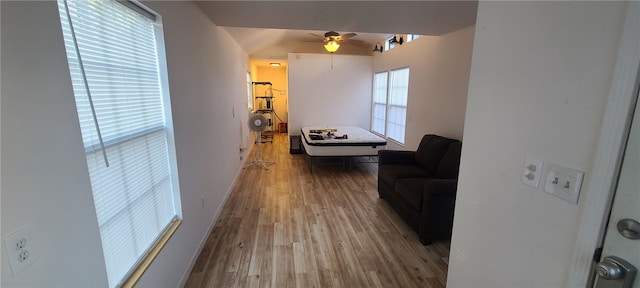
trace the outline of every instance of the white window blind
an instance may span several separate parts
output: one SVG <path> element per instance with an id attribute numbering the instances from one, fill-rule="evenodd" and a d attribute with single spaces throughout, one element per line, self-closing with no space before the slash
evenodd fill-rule
<path id="1" fill-rule="evenodd" d="M 372 131 L 385 136 L 386 107 L 387 103 L 387 90 L 388 72 L 379 72 L 374 74 L 374 86 L 373 91 L 372 124 L 371 129 Z"/>
<path id="2" fill-rule="evenodd" d="M 253 110 L 254 103 L 253 98 L 252 85 L 252 81 L 250 72 L 247 72 L 246 79 L 247 90 L 248 110 Z"/>
<path id="3" fill-rule="evenodd" d="M 406 112 L 409 81 L 409 68 L 401 68 L 403 69 L 394 70 L 390 71 L 389 92 L 388 117 L 387 122 L 387 137 L 395 140 L 403 144 L 405 139 Z"/>
<path id="4" fill-rule="evenodd" d="M 58 0 L 59 9 L 72 82 L 86 155 L 109 283 L 111 287 L 119 286 L 145 255 L 172 222 L 178 220 L 181 214 L 176 163 L 168 92 L 164 59 L 160 26 L 151 13 L 143 14 L 113 0 Z M 109 164 L 107 168 L 105 155 Z"/>

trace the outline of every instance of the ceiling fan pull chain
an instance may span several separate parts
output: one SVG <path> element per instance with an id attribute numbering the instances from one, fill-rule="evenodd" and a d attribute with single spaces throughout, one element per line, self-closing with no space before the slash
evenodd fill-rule
<path id="1" fill-rule="evenodd" d="M 333 70 L 333 66 L 334 68 L 333 63 L 333 53 L 330 54 L 331 58 L 331 70 Z"/>

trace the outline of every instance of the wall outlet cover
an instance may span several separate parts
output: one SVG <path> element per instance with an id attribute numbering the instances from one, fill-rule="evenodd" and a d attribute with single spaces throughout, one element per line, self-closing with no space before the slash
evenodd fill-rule
<path id="1" fill-rule="evenodd" d="M 581 187 L 584 176 L 584 172 L 555 164 L 549 163 L 547 166 L 546 177 L 544 187 L 544 191 L 558 197 L 566 200 L 577 205 Z"/>
<path id="2" fill-rule="evenodd" d="M 21 229 L 5 237 L 4 238 L 4 244 L 12 273 L 15 276 L 34 262 L 36 255 L 34 251 L 33 239 L 31 235 L 30 227 L 26 226 Z"/>
<path id="3" fill-rule="evenodd" d="M 541 179 L 543 162 L 538 160 L 527 158 L 524 164 L 524 169 L 522 174 L 521 181 L 525 184 L 533 187 L 538 188 Z"/>

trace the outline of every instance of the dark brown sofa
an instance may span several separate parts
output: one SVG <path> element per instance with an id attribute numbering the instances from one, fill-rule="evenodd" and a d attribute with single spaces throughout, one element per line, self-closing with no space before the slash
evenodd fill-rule
<path id="1" fill-rule="evenodd" d="M 421 243 L 425 245 L 430 244 L 433 240 L 450 239 L 453 220 L 459 165 L 462 145 L 460 141 L 435 135 L 425 135 L 416 151 L 407 151 L 387 150 L 379 151 L 378 188 L 379 196 L 387 202 L 409 226 L 417 232 Z"/>

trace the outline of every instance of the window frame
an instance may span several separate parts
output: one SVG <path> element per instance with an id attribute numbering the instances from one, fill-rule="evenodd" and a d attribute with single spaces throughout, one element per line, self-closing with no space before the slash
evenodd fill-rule
<path id="1" fill-rule="evenodd" d="M 384 44 L 384 51 L 387 51 L 391 49 L 395 48 L 412 41 L 417 39 L 421 37 L 421 35 L 417 34 L 396 34 L 394 35 L 389 37 L 385 39 Z M 396 43 L 390 43 L 391 39 L 395 38 L 393 37 L 402 37 L 403 41 L 403 43 L 402 44 Z"/>
<path id="2" fill-rule="evenodd" d="M 406 139 L 406 133 L 408 113 L 408 106 L 410 82 L 410 66 L 404 66 L 397 68 L 375 72 L 373 78 L 374 86 L 372 90 L 371 119 L 371 130 L 372 132 L 398 144 L 404 146 Z M 375 99 L 376 87 L 376 76 L 382 74 L 386 74 L 386 84 L 385 113 L 383 118 L 384 124 L 384 133 L 374 130 L 374 122 L 376 118 L 375 107 L 376 103 Z M 392 74 L 402 70 L 407 70 L 406 85 L 400 88 L 407 91 L 406 92 L 400 102 L 404 102 L 404 105 L 392 104 L 391 97 L 392 97 L 391 93 L 394 88 Z M 393 119 L 389 119 L 393 116 L 394 112 L 390 112 L 395 108 L 401 108 L 404 114 L 403 119 L 398 120 L 401 122 L 392 123 Z M 401 139 L 395 139 L 400 137 L 390 135 L 389 127 L 400 125 L 403 131 Z"/>
<path id="3" fill-rule="evenodd" d="M 387 113 L 388 95 L 388 91 L 389 71 L 380 71 L 374 73 L 372 97 L 371 105 L 371 132 L 384 137 L 386 136 L 386 121 Z M 377 75 L 384 75 L 384 79 L 383 83 L 384 87 L 384 102 L 376 102 L 376 94 L 378 90 L 376 78 Z M 382 127 L 381 132 L 374 128 L 376 123 L 376 119 L 380 119 L 382 122 Z M 380 104 L 383 108 L 383 114 L 381 117 L 376 114 L 376 106 Z"/>
<path id="4" fill-rule="evenodd" d="M 248 111 L 253 111 L 254 107 L 253 84 L 252 86 L 252 76 L 250 71 L 247 71 L 246 75 L 247 79 L 246 78 L 247 84 L 247 105 Z"/>
<path id="5" fill-rule="evenodd" d="M 132 209 L 140 203 L 148 203 L 146 202 L 139 202 L 142 198 L 151 197 L 155 200 L 156 189 L 161 190 L 166 200 L 166 206 L 152 206 L 158 209 L 170 208 L 161 212 L 164 217 L 159 217 L 158 225 L 155 225 L 156 229 L 143 230 L 155 236 L 145 238 L 144 242 L 145 244 L 142 249 L 136 249 L 135 260 L 130 267 L 125 267 L 124 272 L 116 274 L 117 278 L 108 277 L 110 287 L 116 286 L 123 287 L 133 287 L 160 252 L 178 228 L 182 222 L 182 217 L 181 204 L 175 147 L 173 124 L 171 116 L 171 105 L 169 91 L 167 66 L 161 16 L 151 10 L 138 2 L 129 0 L 121 1 L 105 0 L 105 2 L 120 3 L 115 5 L 108 4 L 99 8 L 91 7 L 86 10 L 80 10 L 79 6 L 74 6 L 79 12 L 71 13 L 70 0 L 57 0 L 65 41 L 65 49 L 67 52 L 67 59 L 69 67 L 71 73 L 70 77 L 74 86 L 74 96 L 76 99 L 76 107 L 81 125 L 83 120 L 88 122 L 87 109 L 86 104 L 89 103 L 92 111 L 94 128 L 86 128 L 87 135 L 83 135 L 83 140 L 89 173 L 93 181 L 102 181 L 101 177 L 110 173 L 122 173 L 126 174 L 121 181 L 126 181 L 133 179 L 147 183 L 151 183 L 152 190 L 143 190 L 137 194 L 136 198 L 130 195 L 130 192 L 121 193 L 130 196 L 125 202 L 127 204 L 119 204 L 116 206 L 125 205 L 120 208 L 115 210 L 106 210 L 102 207 L 100 211 L 109 211 L 106 217 L 98 218 L 98 223 L 101 227 L 100 232 L 100 236 L 104 248 L 105 238 L 113 240 L 110 236 L 104 235 L 111 235 L 112 231 L 105 232 L 102 228 L 103 225 L 107 226 L 106 230 L 111 230 L 112 226 L 107 222 L 118 221 L 116 217 L 121 213 L 127 213 L 127 211 L 138 211 L 139 215 L 140 209 Z M 146 50 L 151 53 L 144 56 L 155 54 L 153 60 L 145 63 L 150 65 L 145 68 L 152 67 L 150 74 L 155 76 L 147 78 L 158 85 L 152 89 L 157 89 L 151 98 L 142 95 L 149 93 L 144 85 L 149 83 L 128 80 L 124 82 L 134 82 L 133 86 L 118 86 L 124 78 L 120 78 L 120 80 L 107 80 L 108 86 L 99 86 L 109 89 L 117 89 L 96 94 L 101 95 L 109 94 L 109 96 L 100 96 L 100 99 L 106 99 L 119 104 L 108 108 L 102 108 L 102 111 L 111 111 L 106 114 L 102 112 L 97 113 L 94 107 L 94 100 L 92 99 L 93 89 L 99 90 L 97 84 L 92 84 L 87 78 L 88 73 L 95 80 L 108 75 L 95 72 L 84 72 L 88 69 L 95 69 L 99 70 L 105 67 L 119 68 L 122 71 L 126 71 L 130 72 L 135 70 L 126 70 L 125 65 L 119 66 L 110 66 L 114 63 L 107 60 L 90 60 L 92 66 L 98 68 L 86 68 L 83 59 L 86 55 L 90 58 L 96 55 L 91 53 L 98 53 L 93 48 L 86 50 L 82 53 L 85 48 L 81 48 L 80 46 L 97 43 L 105 46 L 118 45 L 122 45 L 130 50 L 132 44 L 125 39 L 121 38 L 115 38 L 118 42 L 109 41 L 100 37 L 96 37 L 82 36 L 88 38 L 83 40 L 81 45 L 77 39 L 75 29 L 86 30 L 86 28 L 74 27 L 77 25 L 87 25 L 85 24 L 76 24 L 74 18 L 84 16 L 82 13 L 104 13 L 102 7 L 116 11 L 121 8 L 128 9 L 129 12 L 115 15 L 131 21 L 144 21 L 136 23 L 145 23 L 137 25 L 146 26 L 145 34 L 151 42 L 146 43 L 147 47 L 154 47 Z M 154 168 L 150 167 L 138 171 L 143 172 L 131 172 L 129 164 L 139 160 L 132 160 L 120 154 L 127 154 L 124 152 L 114 153 L 112 157 L 116 159 L 116 163 L 108 164 L 107 150 L 114 149 L 121 151 L 130 151 L 129 148 L 137 151 L 133 154 L 133 158 L 144 159 L 143 161 L 158 161 L 157 159 L 166 159 L 166 162 L 160 162 L 160 166 L 165 176 L 159 180 L 150 178 L 156 178 Z M 115 119 L 119 121 L 126 119 L 132 123 L 141 123 L 140 128 L 130 129 L 131 125 L 126 128 L 113 128 L 106 138 L 102 138 L 100 131 L 102 128 L 109 127 L 110 123 L 108 124 L 99 125 L 97 115 L 109 115 L 116 118 L 104 118 L 107 119 Z M 131 93 L 129 89 L 136 88 L 135 92 L 139 94 L 132 99 L 151 99 L 161 104 L 151 104 L 151 106 L 127 100 L 113 100 L 124 96 L 118 88 Z M 139 122 L 130 119 L 127 113 L 132 113 L 130 109 L 144 109 L 142 110 L 134 110 L 146 113 L 155 113 L 162 116 L 150 122 L 143 120 Z M 136 150 L 134 145 L 141 140 L 143 142 L 148 141 L 145 147 L 155 145 L 159 145 L 154 147 L 160 147 L 160 150 L 148 150 L 154 148 L 148 148 L 145 150 Z M 98 206 L 106 204 L 102 198 L 98 199 L 94 191 L 93 195 L 96 211 L 99 211 Z M 107 252 L 112 250 L 105 250 L 103 249 L 105 264 L 109 270 L 110 266 L 107 260 Z M 122 22 L 117 24 L 108 24 L 112 26 L 104 26 L 106 30 L 113 29 L 119 25 L 123 25 Z M 167 185 L 169 188 L 164 189 L 156 188 L 155 185 Z M 154 142 L 150 142 L 149 137 L 154 137 L 161 140 Z M 131 11 L 137 13 L 138 17 L 127 17 L 127 15 L 132 15 Z M 101 172 L 101 168 L 105 171 L 109 169 L 116 169 L 111 172 Z M 93 129 L 97 131 L 99 141 L 97 141 Z M 99 22 L 89 21 L 90 24 L 100 25 Z M 98 168 L 93 168 L 99 165 L 97 162 L 106 167 Z M 117 200 L 105 200 L 108 201 L 124 201 L 119 198 L 114 198 Z M 134 229 L 136 234 L 142 232 L 132 227 L 129 229 Z M 95 185 L 101 186 L 103 184 L 96 184 L 92 183 L 92 192 Z M 97 158 L 102 159 L 104 156 L 104 162 L 97 161 Z M 107 187 L 99 190 L 110 191 Z M 126 103 L 125 108 L 121 107 L 122 103 Z M 96 6 L 104 4 L 96 2 Z M 151 107 L 155 110 L 145 110 Z M 124 61 L 120 63 L 130 63 Z M 145 113 L 144 118 L 148 118 Z M 150 174 L 142 176 L 140 174 Z M 124 232 L 114 232 L 120 234 Z M 116 21 L 115 16 L 112 20 Z M 94 38 L 101 39 L 96 41 Z M 140 155 L 147 156 L 142 158 Z M 139 20 L 130 20 L 134 18 Z"/>
<path id="6" fill-rule="evenodd" d="M 396 68 L 389 71 L 388 83 L 387 102 L 387 107 L 386 136 L 389 139 L 393 140 L 398 143 L 404 145 L 406 138 L 406 133 L 409 89 L 410 85 L 409 81 L 410 77 L 410 68 L 407 66 L 404 67 Z M 393 74 L 402 71 L 407 70 L 406 83 L 401 86 L 395 85 Z M 400 104 L 392 104 L 391 98 L 393 97 L 392 92 L 395 88 L 407 91 L 401 96 L 402 100 L 399 101 L 404 103 L 404 105 Z M 395 126 L 391 124 L 395 124 L 397 126 L 401 126 L 403 131 L 402 135 L 402 139 L 397 139 L 389 135 L 389 127 Z M 392 108 L 397 108 L 402 110 L 404 117 L 400 119 L 401 123 L 399 122 L 390 122 L 392 117 Z"/>

